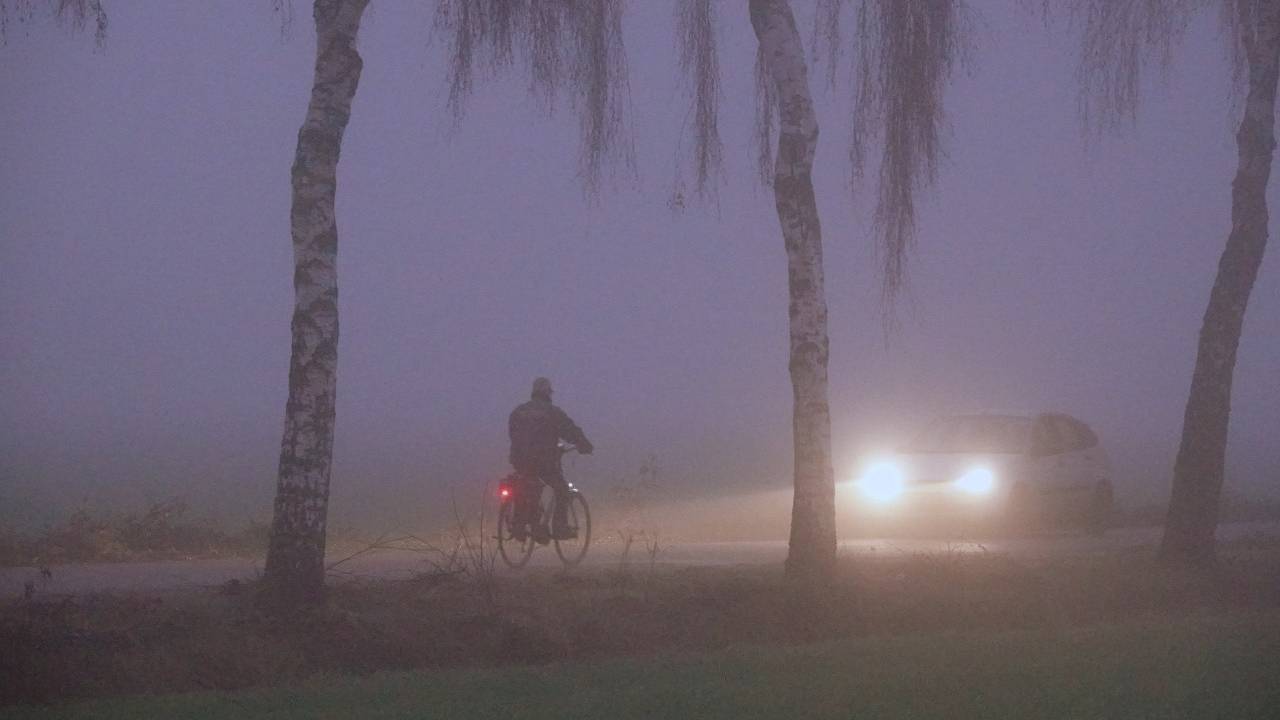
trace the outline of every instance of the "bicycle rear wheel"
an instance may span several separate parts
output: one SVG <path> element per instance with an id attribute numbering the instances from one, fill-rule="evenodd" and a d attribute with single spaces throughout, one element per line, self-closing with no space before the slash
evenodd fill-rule
<path id="1" fill-rule="evenodd" d="M 503 560 L 510 568 L 517 569 L 523 567 L 528 561 L 533 551 L 535 544 L 531 533 L 527 533 L 522 541 L 515 537 L 513 524 L 516 502 L 512 500 L 504 500 L 499 507 L 497 522 L 497 538 L 498 550 Z"/>
<path id="2" fill-rule="evenodd" d="M 591 535 L 591 521 L 588 506 L 582 494 L 578 492 L 573 492 L 570 497 L 567 515 L 568 527 L 576 531 L 575 537 L 571 539 L 554 540 L 555 551 L 566 566 L 574 566 L 581 562 L 585 556 L 590 543 Z"/>

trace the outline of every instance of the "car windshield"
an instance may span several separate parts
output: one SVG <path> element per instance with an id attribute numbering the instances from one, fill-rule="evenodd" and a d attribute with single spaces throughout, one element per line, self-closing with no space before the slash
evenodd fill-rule
<path id="1" fill-rule="evenodd" d="M 992 453 L 1013 454 L 1026 452 L 1029 446 L 1030 419 L 1012 416 L 982 415 L 978 416 L 961 416 L 942 418 L 932 423 L 903 448 L 905 452 L 928 453 Z"/>

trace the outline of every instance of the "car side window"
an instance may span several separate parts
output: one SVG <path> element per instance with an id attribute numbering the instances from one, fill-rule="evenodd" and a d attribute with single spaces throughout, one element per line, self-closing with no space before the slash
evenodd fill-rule
<path id="1" fill-rule="evenodd" d="M 1096 435 L 1083 423 L 1067 416 L 1055 416 L 1048 419 L 1057 427 L 1063 450 L 1068 452 L 1084 450 L 1097 445 L 1098 441 Z"/>
<path id="2" fill-rule="evenodd" d="M 1072 449 L 1079 450 L 1089 449 L 1098 445 L 1099 441 L 1096 435 L 1089 426 L 1082 422 L 1074 419 L 1069 419 L 1068 421 L 1072 428 L 1072 433 L 1074 440 L 1072 444 Z"/>
<path id="3" fill-rule="evenodd" d="M 1041 417 L 1036 420 L 1032 430 L 1032 455 L 1054 455 L 1064 451 L 1064 440 L 1056 423 L 1052 422 L 1053 418 Z"/>
<path id="4" fill-rule="evenodd" d="M 1083 442 L 1083 438 L 1078 432 L 1073 422 L 1068 418 L 1061 416 L 1055 416 L 1050 419 L 1050 423 L 1057 428 L 1060 444 L 1061 452 L 1071 452 L 1080 449 Z"/>

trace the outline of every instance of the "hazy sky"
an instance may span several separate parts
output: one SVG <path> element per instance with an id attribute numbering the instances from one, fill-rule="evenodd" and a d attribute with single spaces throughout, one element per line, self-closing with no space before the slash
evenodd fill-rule
<path id="1" fill-rule="evenodd" d="M 631 73 L 630 125 L 639 163 L 591 204 L 577 182 L 577 119 L 567 110 L 548 120 L 524 94 L 522 78 L 481 85 L 463 122 L 454 125 L 444 109 L 443 43 L 429 44 L 429 2 L 375 0 L 360 36 L 365 68 L 342 153 L 339 193 L 341 333 L 333 511 L 336 522 L 412 521 L 438 506 L 449 485 L 467 490 L 506 471 L 505 417 L 540 373 L 554 379 L 558 401 L 592 436 L 598 454 L 573 468 L 587 487 L 633 471 L 644 455 L 657 454 L 672 495 L 730 494 L 786 486 L 790 467 L 790 387 L 787 371 L 785 258 L 770 193 L 755 184 L 750 130 L 754 36 L 739 2 L 720 3 L 725 169 L 719 204 L 672 212 L 668 202 L 680 173 L 686 96 L 675 65 L 671 3 L 631 1 L 625 20 Z M 41 25 L 0 49 L 0 515 L 41 521 L 78 503 L 124 507 L 175 495 L 214 512 L 240 517 L 268 515 L 284 408 L 292 305 L 288 170 L 310 87 L 314 44 L 307 2 L 284 39 L 266 1 L 115 2 L 106 47 L 96 52 L 91 37 Z M 924 198 L 899 331 L 884 342 L 867 209 L 871 185 L 852 200 L 845 178 L 849 96 L 814 79 L 823 131 L 815 179 L 824 233 L 832 342 L 830 376 L 837 478 L 848 478 L 860 453 L 883 446 L 931 414 L 989 409 L 1066 410 L 1093 424 L 1112 452 L 1121 502 L 1160 501 L 1167 491 L 1204 306 L 1227 231 L 1235 153 L 1227 67 L 1213 16 L 1205 17 L 1178 48 L 1167 81 L 1151 78 L 1137 122 L 1122 134 L 1085 142 L 1075 113 L 1074 44 L 1063 27 L 1049 29 L 1010 0 L 979 1 L 975 61 L 948 91 L 949 149 L 936 190 Z M 1236 372 L 1228 492 L 1280 494 L 1280 271 L 1271 252 L 1254 290 Z M 807 41 L 811 3 L 795 2 Z"/>

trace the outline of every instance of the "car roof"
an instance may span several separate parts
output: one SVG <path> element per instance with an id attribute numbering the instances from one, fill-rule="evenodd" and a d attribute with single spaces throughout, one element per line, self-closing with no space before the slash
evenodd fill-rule
<path id="1" fill-rule="evenodd" d="M 980 412 L 958 413 L 939 416 L 942 418 L 949 419 L 976 418 L 996 418 L 1007 419 L 1032 420 L 1048 417 L 1059 417 L 1079 421 L 1076 417 L 1064 412 L 1056 411 L 1023 412 L 1015 411 L 982 411 Z"/>

